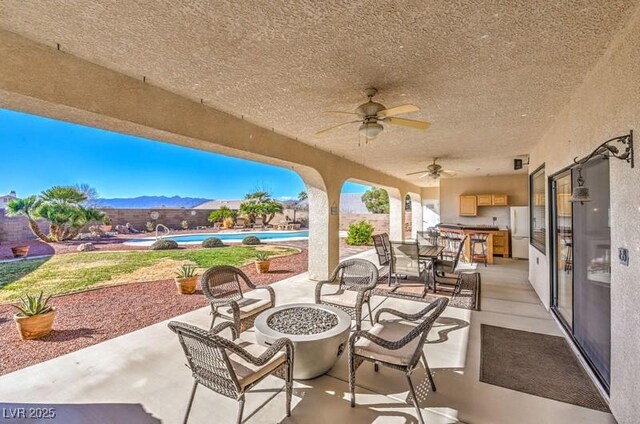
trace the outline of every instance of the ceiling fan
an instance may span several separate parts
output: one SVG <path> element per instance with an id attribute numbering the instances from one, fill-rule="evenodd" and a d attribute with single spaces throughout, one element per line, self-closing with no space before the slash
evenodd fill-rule
<path id="1" fill-rule="evenodd" d="M 355 112 L 335 111 L 327 111 L 327 113 L 332 113 L 357 116 L 358 118 L 354 120 L 329 127 L 316 132 L 317 135 L 354 123 L 360 123 L 359 134 L 365 137 L 367 141 L 374 138 L 382 132 L 384 128 L 381 122 L 418 129 L 425 130 L 429 128 L 431 124 L 428 122 L 395 117 L 398 115 L 419 111 L 420 110 L 417 106 L 408 104 L 387 108 L 380 103 L 372 101 L 372 97 L 377 93 L 377 89 L 373 88 L 367 88 L 364 93 L 368 98 L 368 102 L 362 104 L 355 109 Z"/>
<path id="2" fill-rule="evenodd" d="M 426 170 L 410 173 L 405 175 L 410 176 L 420 174 L 418 178 L 422 179 L 423 178 L 428 177 L 435 180 L 442 176 L 446 176 L 451 177 L 455 176 L 455 172 L 451 170 L 444 170 L 442 166 L 437 163 L 438 158 L 434 158 L 433 163 L 429 164 Z"/>

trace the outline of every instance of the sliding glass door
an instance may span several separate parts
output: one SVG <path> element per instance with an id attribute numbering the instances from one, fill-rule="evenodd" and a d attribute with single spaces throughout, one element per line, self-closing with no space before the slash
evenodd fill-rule
<path id="1" fill-rule="evenodd" d="M 572 193 L 572 173 L 568 171 L 553 179 L 552 186 L 554 212 L 552 216 L 552 225 L 554 237 L 554 275 L 555 279 L 554 302 L 554 309 L 570 330 L 573 326 L 573 241 L 572 204 L 569 200 Z"/>
<path id="2" fill-rule="evenodd" d="M 609 160 L 596 158 L 583 165 L 581 172 L 590 190 L 591 201 L 583 203 L 570 203 L 571 187 L 577 184 L 578 173 L 576 167 L 552 178 L 551 185 L 553 195 L 551 212 L 552 230 L 554 247 L 553 266 L 553 293 L 552 306 L 554 311 L 572 335 L 575 343 L 603 384 L 608 388 L 610 380 L 610 332 L 611 326 L 610 309 L 610 288 L 611 254 Z"/>

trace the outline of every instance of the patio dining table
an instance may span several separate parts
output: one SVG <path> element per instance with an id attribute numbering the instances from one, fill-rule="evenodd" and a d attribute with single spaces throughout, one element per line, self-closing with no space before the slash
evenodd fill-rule
<path id="1" fill-rule="evenodd" d="M 419 257 L 422 259 L 430 259 L 432 260 L 437 258 L 443 252 L 444 248 L 443 246 L 422 245 L 424 246 L 419 246 Z"/>

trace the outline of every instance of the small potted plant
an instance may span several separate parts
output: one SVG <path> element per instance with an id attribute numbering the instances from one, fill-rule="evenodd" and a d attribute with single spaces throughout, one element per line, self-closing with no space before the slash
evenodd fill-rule
<path id="1" fill-rule="evenodd" d="M 112 229 L 112 222 L 109 216 L 107 215 L 106 214 L 102 220 L 102 224 L 100 228 L 103 232 L 110 232 Z"/>
<path id="2" fill-rule="evenodd" d="M 196 273 L 196 267 L 188 264 L 184 264 L 179 268 L 175 278 L 176 286 L 180 294 L 191 294 L 195 292 L 196 288 L 197 280 L 198 276 Z"/>
<path id="3" fill-rule="evenodd" d="M 270 264 L 270 259 L 268 253 L 263 251 L 258 251 L 255 256 L 256 258 L 255 263 L 257 272 L 260 274 L 267 273 L 269 272 Z"/>
<path id="4" fill-rule="evenodd" d="M 182 220 L 180 224 L 182 229 L 184 230 L 188 230 L 189 226 L 189 224 L 187 220 Z"/>
<path id="5" fill-rule="evenodd" d="M 48 303 L 51 296 L 44 298 L 42 290 L 39 296 L 27 294 L 25 298 L 21 297 L 17 305 L 13 305 L 20 311 L 14 317 L 20 336 L 21 340 L 28 340 L 41 338 L 47 336 L 51 331 L 56 313 L 55 307 L 49 306 Z"/>
<path id="6" fill-rule="evenodd" d="M 29 245 L 18 245 L 20 246 L 15 246 L 11 248 L 12 253 L 15 258 L 27 257 L 30 247 Z"/>

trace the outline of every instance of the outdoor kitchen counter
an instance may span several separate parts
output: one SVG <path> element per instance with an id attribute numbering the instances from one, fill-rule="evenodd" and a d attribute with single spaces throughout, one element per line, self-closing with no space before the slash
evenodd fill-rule
<path id="1" fill-rule="evenodd" d="M 465 261 L 469 262 L 471 259 L 471 236 L 474 234 L 488 234 L 487 243 L 487 264 L 493 264 L 494 260 L 494 245 L 493 236 L 501 231 L 498 227 L 486 225 L 447 224 L 440 224 L 436 227 L 442 232 L 451 232 L 469 235 L 466 240 L 463 253 Z"/>

